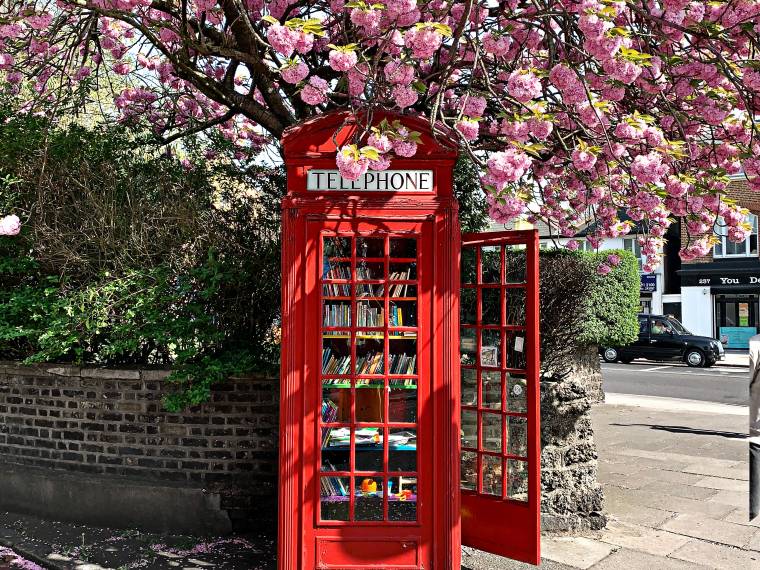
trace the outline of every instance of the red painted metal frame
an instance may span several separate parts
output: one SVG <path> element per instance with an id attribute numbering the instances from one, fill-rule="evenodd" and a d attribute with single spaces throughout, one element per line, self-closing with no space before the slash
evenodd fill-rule
<path id="1" fill-rule="evenodd" d="M 474 289 L 477 291 L 481 282 L 481 246 L 524 245 L 526 249 L 526 311 L 525 318 L 527 398 L 527 432 L 528 502 L 510 500 L 507 496 L 507 486 L 504 467 L 508 460 L 502 460 L 502 497 L 481 493 L 481 453 L 477 457 L 477 485 L 475 491 L 462 490 L 462 540 L 463 544 L 533 564 L 540 564 L 540 418 L 539 369 L 540 365 L 539 342 L 538 275 L 538 232 L 534 230 L 491 233 L 473 233 L 463 235 L 463 247 L 471 246 L 477 249 L 476 260 L 477 276 Z M 499 288 L 506 292 L 515 287 L 505 284 L 505 253 L 502 247 L 500 271 L 501 276 Z M 478 333 L 476 359 L 480 354 L 481 295 L 477 295 L 478 326 L 472 328 Z M 478 450 L 483 448 L 481 412 L 477 412 Z M 501 329 L 504 334 L 507 297 L 501 299 Z M 482 410 L 482 380 L 477 374 L 478 408 Z M 506 420 L 502 420 L 502 454 L 506 455 Z M 506 377 L 502 375 L 502 410 L 506 410 Z M 502 338 L 502 350 L 506 357 L 506 339 Z"/>
<path id="2" fill-rule="evenodd" d="M 394 160 L 394 169 L 434 170 L 434 193 L 306 191 L 306 175 L 310 168 L 335 169 L 335 151 L 347 141 L 354 127 L 351 115 L 343 113 L 318 117 L 286 132 L 283 143 L 288 179 L 288 194 L 283 200 L 281 407 L 278 569 L 283 570 L 346 569 L 456 569 L 460 568 L 459 440 L 458 269 L 460 241 L 456 202 L 452 194 L 452 175 L 456 152 L 439 144 L 431 135 L 426 122 L 418 118 L 389 115 L 389 120 L 400 119 L 407 127 L 421 132 L 423 144 L 415 158 Z M 419 362 L 418 485 L 422 498 L 418 505 L 419 524 L 321 524 L 318 519 L 319 491 L 315 478 L 318 468 L 320 441 L 318 437 L 319 395 L 321 376 L 320 237 L 323 232 L 345 231 L 357 236 L 363 233 L 401 232 L 419 230 L 418 351 L 427 356 L 425 363 Z M 407 552 L 410 548 L 418 548 L 412 563 Z"/>

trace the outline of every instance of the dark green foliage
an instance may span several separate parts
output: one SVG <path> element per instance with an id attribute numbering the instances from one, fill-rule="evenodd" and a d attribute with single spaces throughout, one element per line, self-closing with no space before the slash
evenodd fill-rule
<path id="1" fill-rule="evenodd" d="M 596 253 L 575 252 L 564 249 L 540 250 L 540 323 L 542 367 L 545 373 L 561 372 L 570 368 L 578 352 L 591 345 L 626 344 L 634 341 L 638 333 L 637 315 L 639 304 L 640 283 L 637 260 L 628 252 L 615 250 Z M 620 264 L 605 276 L 599 275 L 596 270 L 612 253 L 620 256 Z"/>
<path id="2" fill-rule="evenodd" d="M 454 171 L 454 193 L 459 205 L 459 219 L 462 233 L 482 231 L 487 225 L 488 219 L 486 201 L 481 187 L 478 168 L 470 159 L 462 154 L 456 163 Z"/>
<path id="3" fill-rule="evenodd" d="M 0 142 L 4 147 L 0 165 L 0 199 L 3 211 L 19 214 L 24 224 L 21 236 L 0 239 L 0 358 L 121 366 L 171 365 L 178 390 L 165 403 L 174 410 L 207 400 L 210 386 L 232 374 L 276 368 L 279 304 L 279 200 L 285 181 L 281 170 L 263 169 L 242 173 L 233 166 L 202 161 L 203 146 L 186 158 L 193 165 L 188 171 L 174 156 L 153 153 L 134 144 L 134 134 L 118 129 L 89 130 L 78 127 L 52 129 L 40 118 L 15 117 L 0 121 Z"/>

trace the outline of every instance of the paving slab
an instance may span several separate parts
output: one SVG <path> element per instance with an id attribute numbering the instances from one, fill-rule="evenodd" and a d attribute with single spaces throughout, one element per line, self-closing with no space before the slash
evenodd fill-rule
<path id="1" fill-rule="evenodd" d="M 602 532 L 599 540 L 618 546 L 655 555 L 666 556 L 689 542 L 690 538 L 663 530 L 650 528 L 645 526 L 627 523 L 620 521 L 610 521 L 606 529 Z"/>
<path id="2" fill-rule="evenodd" d="M 644 486 L 643 490 L 655 493 L 662 493 L 670 496 L 679 497 L 701 501 L 708 500 L 712 500 L 722 491 L 691 485 L 678 483 L 674 483 L 670 481 L 653 481 Z M 739 506 L 732 503 L 726 503 L 735 506 Z M 714 501 L 717 502 L 724 503 L 724 501 Z"/>
<path id="3" fill-rule="evenodd" d="M 727 467 L 712 462 L 708 463 L 701 461 L 686 465 L 680 470 L 687 473 L 701 474 L 707 476 L 721 477 L 738 480 L 747 481 L 749 478 L 747 466 L 736 461 L 737 465 Z M 723 461 L 721 460 L 712 460 L 715 461 Z"/>
<path id="4" fill-rule="evenodd" d="M 721 490 L 709 498 L 708 502 L 724 504 L 733 506 L 737 508 L 748 507 L 749 501 L 749 497 L 748 490 L 742 490 L 744 491 Z"/>
<path id="5" fill-rule="evenodd" d="M 745 547 L 749 550 L 760 551 L 760 530 L 755 532 L 755 533 Z"/>
<path id="6" fill-rule="evenodd" d="M 710 567 L 680 560 L 658 556 L 639 551 L 622 548 L 601 561 L 593 567 L 593 570 L 688 570 L 705 569 Z"/>
<path id="7" fill-rule="evenodd" d="M 749 489 L 748 483 L 742 480 L 733 479 L 729 479 L 721 477 L 706 477 L 700 479 L 693 484 L 698 487 L 713 488 L 711 489 L 743 492 L 748 495 Z"/>
<path id="8" fill-rule="evenodd" d="M 644 506 L 633 498 L 623 490 L 613 487 L 605 487 L 605 511 L 612 520 L 619 520 L 630 523 L 656 528 L 674 516 L 676 512 Z"/>
<path id="9" fill-rule="evenodd" d="M 671 554 L 671 558 L 682 560 L 696 564 L 701 564 L 716 570 L 747 570 L 760 568 L 760 553 L 707 542 L 694 539 Z"/>
<path id="10" fill-rule="evenodd" d="M 583 570 L 590 568 L 616 550 L 615 546 L 585 537 L 543 537 L 541 546 L 542 556 L 550 560 Z"/>
<path id="11" fill-rule="evenodd" d="M 751 526 L 758 528 L 760 528 L 760 517 L 750 520 L 747 506 L 734 510 L 725 517 L 722 518 L 722 520 L 733 523 Z"/>
<path id="12" fill-rule="evenodd" d="M 721 519 L 730 513 L 735 507 L 733 506 L 679 497 L 670 494 L 645 490 L 629 490 L 625 492 L 629 501 L 641 505 L 668 511 L 686 513 L 699 514 L 716 519 Z"/>
<path id="13" fill-rule="evenodd" d="M 674 533 L 737 547 L 742 547 L 749 542 L 752 537 L 757 531 L 753 527 L 741 525 L 720 520 L 716 520 L 690 514 L 678 514 L 677 516 L 663 524 L 661 528 Z"/>

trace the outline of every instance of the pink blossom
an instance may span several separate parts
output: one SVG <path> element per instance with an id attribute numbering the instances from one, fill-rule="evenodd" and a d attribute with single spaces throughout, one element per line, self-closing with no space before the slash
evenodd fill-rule
<path id="1" fill-rule="evenodd" d="M 486 98 L 477 96 L 467 95 L 462 106 L 462 115 L 473 118 L 481 117 L 485 111 L 487 106 Z"/>
<path id="2" fill-rule="evenodd" d="M 0 236 L 17 236 L 20 232 L 21 226 L 20 219 L 15 215 L 7 215 L 0 219 Z"/>
<path id="3" fill-rule="evenodd" d="M 396 154 L 401 157 L 412 157 L 416 154 L 417 150 L 417 144 L 411 141 L 403 141 L 399 140 L 393 142 L 393 149 Z"/>
<path id="4" fill-rule="evenodd" d="M 636 180 L 643 184 L 659 182 L 662 178 L 668 174 L 669 168 L 667 165 L 662 163 L 662 155 L 656 152 L 652 152 L 646 155 L 640 155 L 635 158 L 631 166 L 631 173 Z"/>
<path id="5" fill-rule="evenodd" d="M 609 274 L 612 270 L 612 268 L 606 263 L 601 263 L 597 268 L 596 273 L 602 276 Z"/>
<path id="6" fill-rule="evenodd" d="M 369 165 L 369 159 L 357 155 L 355 148 L 349 147 L 343 147 L 337 152 L 336 163 L 339 171 L 342 177 L 348 180 L 355 181 L 367 172 Z"/>
<path id="7" fill-rule="evenodd" d="M 350 51 L 344 51 L 332 50 L 329 54 L 329 64 L 332 69 L 340 72 L 347 71 L 356 65 L 358 60 L 356 52 Z"/>
<path id="8" fill-rule="evenodd" d="M 578 241 L 576 240 L 570 240 L 565 244 L 565 248 L 566 248 L 571 251 L 575 251 L 579 249 L 580 245 Z"/>
<path id="9" fill-rule="evenodd" d="M 273 24 L 267 31 L 267 38 L 269 42 L 276 51 L 286 57 L 290 57 L 296 49 L 296 45 L 300 39 L 298 32 L 280 24 Z"/>
<path id="10" fill-rule="evenodd" d="M 393 147 L 391 140 L 386 135 L 372 134 L 368 139 L 367 144 L 372 147 L 376 149 L 381 153 L 386 153 L 390 151 Z"/>
<path id="11" fill-rule="evenodd" d="M 14 65 L 15 61 L 14 57 L 10 54 L 6 53 L 0 53 L 0 70 L 6 70 L 10 68 Z"/>
<path id="12" fill-rule="evenodd" d="M 430 59 L 440 47 L 442 43 L 443 36 L 432 27 L 410 28 L 404 35 L 405 46 L 411 49 L 415 58 L 423 60 Z"/>
<path id="13" fill-rule="evenodd" d="M 131 67 L 129 63 L 125 62 L 116 62 L 112 67 L 114 72 L 120 75 L 128 75 L 131 71 Z"/>
<path id="14" fill-rule="evenodd" d="M 530 157 L 523 152 L 509 147 L 506 151 L 493 153 L 487 162 L 487 174 L 489 181 L 498 187 L 503 187 L 506 183 L 518 181 L 525 173 L 532 163 Z"/>
<path id="15" fill-rule="evenodd" d="M 621 262 L 621 259 L 619 255 L 615 254 L 609 254 L 607 257 L 607 262 L 610 266 L 615 267 L 619 266 Z"/>
<path id="16" fill-rule="evenodd" d="M 392 93 L 393 98 L 397 105 L 402 109 L 415 104 L 418 99 L 418 94 L 414 89 L 408 86 L 399 84 L 393 88 Z"/>
<path id="17" fill-rule="evenodd" d="M 379 26 L 382 15 L 381 10 L 370 9 L 366 10 L 361 8 L 355 8 L 351 10 L 350 20 L 356 25 L 364 29 L 364 32 L 368 34 L 374 32 Z"/>
<path id="18" fill-rule="evenodd" d="M 524 70 L 514 70 L 509 77 L 507 87 L 509 94 L 520 102 L 526 102 L 541 95 L 542 91 L 540 81 L 532 72 Z"/>
<path id="19" fill-rule="evenodd" d="M 42 30 L 49 27 L 49 26 L 52 21 L 53 17 L 50 13 L 45 12 L 38 15 L 29 16 L 25 20 L 29 27 L 36 30 Z"/>
<path id="20" fill-rule="evenodd" d="M 527 121 L 528 129 L 531 135 L 540 140 L 546 140 L 553 130 L 553 125 L 550 121 L 532 118 Z"/>
<path id="21" fill-rule="evenodd" d="M 391 158 L 387 155 L 382 155 L 376 160 L 369 160 L 369 169 L 376 171 L 381 171 L 386 170 L 390 167 L 391 163 Z"/>
<path id="22" fill-rule="evenodd" d="M 497 197 L 490 193 L 486 193 L 486 200 L 488 207 L 489 216 L 497 222 L 502 223 L 508 223 L 522 214 L 525 210 L 525 205 L 520 199 L 507 195 Z"/>
<path id="23" fill-rule="evenodd" d="M 281 76 L 286 83 L 296 84 L 300 82 L 309 75 L 309 68 L 302 60 L 288 66 L 281 70 Z"/>
<path id="24" fill-rule="evenodd" d="M 455 126 L 456 128 L 466 140 L 471 141 L 475 140 L 478 136 L 479 132 L 479 124 L 477 121 L 464 119 L 457 122 Z"/>
<path id="25" fill-rule="evenodd" d="M 498 36 L 490 32 L 483 35 L 483 45 L 486 52 L 498 57 L 504 57 L 508 52 L 511 45 L 511 41 L 509 37 L 505 35 L 500 35 Z"/>
<path id="26" fill-rule="evenodd" d="M 592 171 L 597 161 L 596 155 L 589 151 L 577 148 L 572 151 L 571 157 L 575 168 L 581 171 Z"/>
<path id="27" fill-rule="evenodd" d="M 395 85 L 408 85 L 413 82 L 415 74 L 415 70 L 413 66 L 402 62 L 401 60 L 393 59 L 385 66 L 384 70 L 386 78 L 389 82 Z"/>
<path id="28" fill-rule="evenodd" d="M 318 105 L 327 101 L 328 84 L 327 81 L 317 76 L 312 76 L 301 91 L 301 97 L 304 102 L 310 105 Z"/>

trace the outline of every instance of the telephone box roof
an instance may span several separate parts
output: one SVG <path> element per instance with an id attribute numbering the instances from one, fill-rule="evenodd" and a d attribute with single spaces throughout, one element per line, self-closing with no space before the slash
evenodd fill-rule
<path id="1" fill-rule="evenodd" d="M 285 161 L 313 158 L 322 158 L 335 154 L 338 148 L 351 143 L 351 138 L 359 128 L 354 119 L 355 114 L 347 111 L 341 111 L 318 115 L 286 130 L 282 137 Z M 380 111 L 374 111 L 373 116 L 373 126 L 385 119 L 389 122 L 398 121 L 411 130 L 420 132 L 422 142 L 419 146 L 416 155 L 408 159 L 396 159 L 413 161 L 422 159 L 455 160 L 457 156 L 457 149 L 448 126 L 437 129 L 437 139 L 432 135 L 429 122 L 423 117 Z M 367 143 L 363 140 L 361 146 Z"/>

